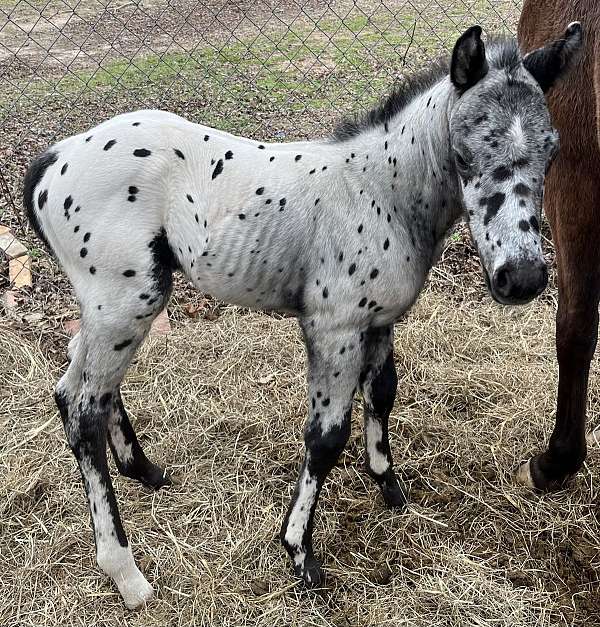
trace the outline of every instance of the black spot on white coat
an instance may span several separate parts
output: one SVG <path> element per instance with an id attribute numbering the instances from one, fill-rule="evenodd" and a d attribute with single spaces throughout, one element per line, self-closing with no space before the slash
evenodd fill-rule
<path id="1" fill-rule="evenodd" d="M 212 174 L 212 180 L 216 179 L 223 171 L 223 160 L 219 159 L 217 162 Z"/>

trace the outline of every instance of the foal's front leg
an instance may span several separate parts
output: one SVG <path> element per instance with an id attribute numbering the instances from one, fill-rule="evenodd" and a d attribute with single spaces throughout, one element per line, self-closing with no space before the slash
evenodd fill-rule
<path id="1" fill-rule="evenodd" d="M 295 573 L 310 587 L 319 587 L 324 580 L 320 562 L 314 557 L 312 543 L 313 521 L 319 493 L 328 474 L 336 463 L 349 437 L 352 402 L 357 387 L 362 359 L 362 345 L 359 330 L 329 328 L 318 331 L 305 322 L 303 328 L 308 356 L 309 417 L 305 429 L 305 440 L 306 452 L 295 491 L 281 529 L 281 541 L 292 559 Z"/>
<path id="2" fill-rule="evenodd" d="M 393 358 L 393 325 L 377 328 L 370 328 L 366 334 L 364 366 L 360 379 L 364 402 L 364 416 L 366 459 L 366 467 L 369 474 L 379 486 L 386 504 L 390 507 L 403 508 L 407 502 L 405 492 L 394 471 L 388 432 L 388 419 L 394 404 L 398 380 Z"/>

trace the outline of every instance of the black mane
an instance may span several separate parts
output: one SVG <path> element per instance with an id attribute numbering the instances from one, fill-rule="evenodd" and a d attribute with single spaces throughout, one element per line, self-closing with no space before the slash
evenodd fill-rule
<path id="1" fill-rule="evenodd" d="M 444 55 L 431 63 L 428 67 L 412 75 L 404 77 L 400 83 L 394 87 L 393 91 L 375 107 L 369 111 L 361 114 L 355 114 L 341 121 L 335 128 L 332 135 L 334 141 L 344 141 L 350 139 L 371 128 L 387 123 L 416 97 L 434 85 L 450 71 L 450 55 Z M 509 71 L 521 62 L 522 58 L 515 38 L 502 36 L 487 37 L 486 54 L 490 68 L 498 69 L 505 68 Z"/>

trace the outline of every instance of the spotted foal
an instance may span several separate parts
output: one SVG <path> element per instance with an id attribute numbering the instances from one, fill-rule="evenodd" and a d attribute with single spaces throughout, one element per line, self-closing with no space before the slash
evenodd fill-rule
<path id="1" fill-rule="evenodd" d="M 180 269 L 200 290 L 243 307 L 286 311 L 298 317 L 307 349 L 309 413 L 305 434 L 306 454 L 280 536 L 297 573 L 308 586 L 321 586 L 324 577 L 312 548 L 313 518 L 320 490 L 349 437 L 352 400 L 359 389 L 364 399 L 366 466 L 389 506 L 402 507 L 406 498 L 395 473 L 388 438 L 388 420 L 398 384 L 393 359 L 393 325 L 415 302 L 448 230 L 462 215 L 468 220 L 492 297 L 503 303 L 525 303 L 543 291 L 548 277 L 541 250 L 539 223 L 545 169 L 558 147 L 543 94 L 565 69 L 581 41 L 581 28 L 573 23 L 561 39 L 522 58 L 514 40 L 493 40 L 486 51 L 479 26 L 470 28 L 458 39 L 451 58 L 408 80 L 367 116 L 343 122 L 330 139 L 312 142 L 264 144 L 198 125 L 163 111 L 140 111 L 115 117 L 88 132 L 59 142 L 31 164 L 24 183 L 24 202 L 33 228 L 52 250 L 71 279 L 81 307 L 82 328 L 69 347 L 71 363 L 55 390 L 68 441 L 78 462 L 89 502 L 100 568 L 112 578 L 130 609 L 149 599 L 153 590 L 135 564 L 119 514 L 106 459 L 107 440 L 120 473 L 155 488 L 169 483 L 166 474 L 144 456 L 118 391 L 130 361 L 170 294 L 173 269 Z"/>

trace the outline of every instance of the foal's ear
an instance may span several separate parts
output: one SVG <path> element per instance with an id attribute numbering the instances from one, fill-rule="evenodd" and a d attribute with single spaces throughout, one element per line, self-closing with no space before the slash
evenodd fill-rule
<path id="1" fill-rule="evenodd" d="M 470 28 L 458 39 L 455 45 L 452 56 L 450 75 L 453 84 L 460 92 L 464 92 L 473 86 L 482 78 L 486 75 L 489 69 L 485 53 L 485 47 L 481 37 L 482 31 L 481 27 L 477 25 Z"/>
<path id="2" fill-rule="evenodd" d="M 553 85 L 568 69 L 571 63 L 577 56 L 582 46 L 583 32 L 580 22 L 573 22 L 568 26 L 563 37 L 526 55 L 523 60 L 524 67 L 529 71 L 539 84 L 543 91 L 547 92 Z"/>

